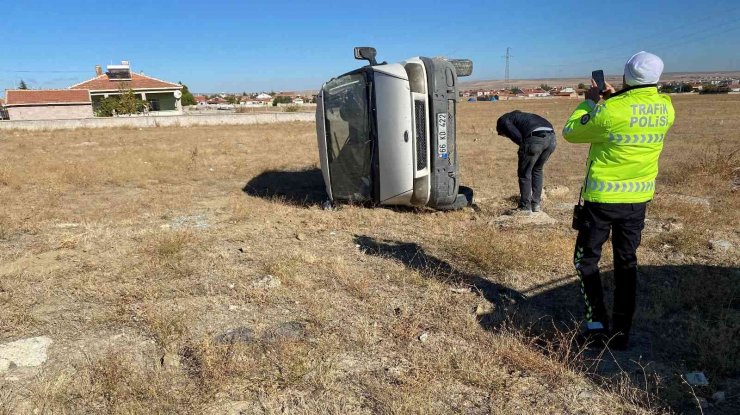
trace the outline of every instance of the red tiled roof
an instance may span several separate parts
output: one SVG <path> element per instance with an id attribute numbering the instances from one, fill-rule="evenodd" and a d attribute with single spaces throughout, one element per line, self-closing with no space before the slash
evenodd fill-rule
<path id="1" fill-rule="evenodd" d="M 67 90 L 7 90 L 6 93 L 7 106 L 22 105 L 47 104 L 61 104 L 84 103 L 91 103 L 90 95 L 88 90 Z"/>
<path id="2" fill-rule="evenodd" d="M 135 90 L 142 89 L 167 88 L 175 88 L 182 89 L 181 85 L 164 81 L 140 74 L 132 73 L 131 74 L 132 80 L 109 79 L 108 75 L 104 74 L 78 84 L 71 86 L 70 89 L 87 89 L 93 91 L 99 91 L 118 90 L 122 88 Z"/>

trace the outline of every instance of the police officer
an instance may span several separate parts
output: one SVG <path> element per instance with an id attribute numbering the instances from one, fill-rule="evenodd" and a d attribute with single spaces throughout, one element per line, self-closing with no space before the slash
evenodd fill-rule
<path id="1" fill-rule="evenodd" d="M 541 211 L 541 197 L 544 177 L 543 166 L 556 147 L 556 140 L 552 124 L 547 120 L 539 115 L 516 110 L 500 117 L 497 121 L 497 133 L 510 139 L 519 146 L 518 155 L 518 168 L 517 172 L 520 192 L 520 198 L 517 210 L 528 214 L 530 211 L 537 212 Z"/>
<path id="2" fill-rule="evenodd" d="M 635 306 L 637 267 L 636 251 L 640 243 L 647 203 L 653 198 L 658 170 L 658 161 L 668 131 L 674 121 L 674 111 L 670 97 L 658 93 L 657 83 L 665 65 L 658 56 L 645 52 L 638 52 L 626 62 L 624 70 L 624 89 L 617 92 L 608 83 L 605 91 L 599 91 L 592 79 L 592 87 L 586 94 L 586 100 L 579 105 L 569 118 L 563 130 L 563 137 L 570 143 L 589 143 L 588 167 L 581 194 L 585 202 L 579 216 L 574 262 L 580 280 L 585 303 L 586 328 L 583 340 L 608 340 L 610 348 L 623 349 L 627 347 Z M 602 285 L 598 267 L 602 246 L 612 232 L 615 286 L 611 323 L 604 304 Z"/>

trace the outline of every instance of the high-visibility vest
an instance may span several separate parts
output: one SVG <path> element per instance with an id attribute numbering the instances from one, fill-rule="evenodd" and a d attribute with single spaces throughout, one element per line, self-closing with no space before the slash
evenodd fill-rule
<path id="1" fill-rule="evenodd" d="M 658 160 L 663 147 L 667 132 L 674 122 L 675 114 L 670 97 L 659 93 L 654 85 L 629 88 L 615 94 L 598 105 L 589 100 L 580 104 L 569 118 L 563 130 L 564 139 L 572 143 L 589 143 L 591 146 L 588 157 L 588 168 L 582 192 L 583 200 L 605 203 L 639 203 L 652 200 L 655 190 L 655 182 L 658 172 Z"/>

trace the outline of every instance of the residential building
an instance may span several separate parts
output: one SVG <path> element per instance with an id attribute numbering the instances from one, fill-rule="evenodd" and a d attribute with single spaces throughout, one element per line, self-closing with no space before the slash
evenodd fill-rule
<path id="1" fill-rule="evenodd" d="M 104 74 L 100 66 L 95 67 L 96 77 L 74 85 L 68 88 L 74 90 L 88 90 L 92 101 L 93 108 L 96 108 L 103 99 L 112 96 L 131 90 L 140 98 L 149 103 L 149 111 L 159 115 L 172 114 L 182 114 L 181 95 L 182 85 L 165 81 L 132 71 L 128 61 L 123 61 L 118 65 L 108 65 Z"/>
<path id="2" fill-rule="evenodd" d="M 525 89 L 521 92 L 527 97 L 546 97 L 550 96 L 549 92 L 546 91 L 540 88 L 537 88 L 533 89 Z"/>
<path id="3" fill-rule="evenodd" d="M 566 87 L 556 92 L 554 95 L 560 97 L 568 97 L 575 98 L 579 97 L 577 92 L 574 88 L 570 87 Z"/>
<path id="4" fill-rule="evenodd" d="M 5 107 L 7 111 L 7 115 L 10 120 L 37 120 L 93 118 L 93 108 L 90 94 L 88 90 L 74 90 L 64 89 L 62 90 L 7 90 Z"/>
<path id="5" fill-rule="evenodd" d="M 209 104 L 214 105 L 221 105 L 226 104 L 229 102 L 227 100 L 220 96 L 217 96 L 207 100 L 208 105 Z"/>

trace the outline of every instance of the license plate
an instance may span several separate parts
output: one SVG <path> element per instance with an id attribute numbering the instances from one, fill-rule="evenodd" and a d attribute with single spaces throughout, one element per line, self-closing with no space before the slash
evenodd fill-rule
<path id="1" fill-rule="evenodd" d="M 442 158 L 448 158 L 447 133 L 447 113 L 437 113 L 437 119 L 438 133 L 437 131 L 438 156 Z"/>

